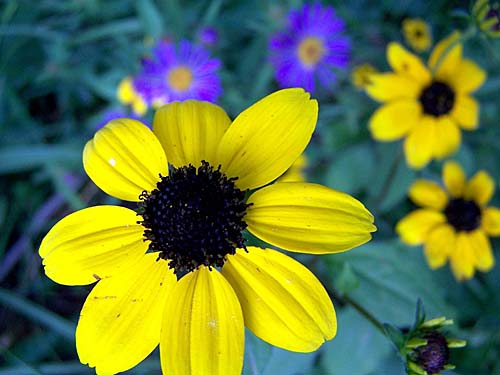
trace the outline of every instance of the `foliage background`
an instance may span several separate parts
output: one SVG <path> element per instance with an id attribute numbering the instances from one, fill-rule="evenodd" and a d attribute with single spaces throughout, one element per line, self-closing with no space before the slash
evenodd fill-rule
<path id="1" fill-rule="evenodd" d="M 223 61 L 222 75 L 224 94 L 219 104 L 232 116 L 277 88 L 268 59 L 268 36 L 282 26 L 289 9 L 301 6 L 301 1 L 207 1 L 55 0 L 27 1 L 0 1 L 0 338 L 0 375 L 45 374 L 90 374 L 94 371 L 78 363 L 73 336 L 79 312 L 90 287 L 61 287 L 44 276 L 37 250 L 42 237 L 65 214 L 87 206 L 115 201 L 101 193 L 83 173 L 81 151 L 108 109 L 120 108 L 114 93 L 120 79 L 139 70 L 141 56 L 148 52 L 152 42 L 165 36 L 195 40 L 200 28 L 211 25 L 219 31 L 219 41 L 212 52 Z M 463 284 L 456 283 L 447 267 L 430 272 L 419 248 L 407 248 L 396 238 L 393 225 L 413 207 L 405 192 L 416 176 L 438 179 L 441 163 L 434 162 L 422 172 L 413 172 L 404 164 L 400 143 L 377 144 L 369 138 L 367 119 L 378 105 L 352 86 L 347 72 L 339 72 L 338 84 L 316 94 L 320 104 L 320 118 L 307 154 L 310 160 L 309 179 L 355 195 L 374 213 L 378 230 L 372 242 L 348 253 L 318 257 L 299 256 L 337 296 L 347 294 L 379 319 L 402 327 L 411 325 L 417 298 L 423 300 L 429 318 L 444 315 L 455 320 L 452 335 L 468 340 L 468 347 L 452 351 L 455 374 L 500 374 L 500 266 Z M 247 332 L 244 374 L 338 374 L 343 375 L 404 374 L 403 366 L 389 342 L 352 308 L 335 300 L 339 327 L 338 336 L 314 354 L 291 353 L 271 347 Z M 340 16 L 345 19 L 352 44 L 352 66 L 366 61 L 386 71 L 385 46 L 389 41 L 402 41 L 401 22 L 406 17 L 421 17 L 431 24 L 435 41 L 466 25 L 454 9 L 469 10 L 468 1 L 353 0 L 332 2 Z M 464 143 L 456 157 L 470 174 L 484 167 L 498 182 L 500 178 L 499 142 L 500 43 L 476 39 L 466 45 L 465 53 L 488 71 L 488 81 L 475 95 L 481 102 L 481 125 L 478 131 L 464 134 Z M 128 374 L 160 374 L 157 352 Z M 499 193 L 491 204 L 500 206 Z M 500 241 L 493 241 L 498 256 Z"/>

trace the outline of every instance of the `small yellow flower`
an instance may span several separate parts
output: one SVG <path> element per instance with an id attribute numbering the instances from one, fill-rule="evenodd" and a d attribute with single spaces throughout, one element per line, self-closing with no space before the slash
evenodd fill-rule
<path id="1" fill-rule="evenodd" d="M 421 179 L 416 181 L 409 190 L 409 196 L 416 204 L 422 207 L 409 214 L 397 224 L 396 230 L 404 242 L 411 245 L 417 245 L 424 244 L 424 252 L 430 267 L 435 269 L 443 266 L 449 258 L 452 271 L 456 279 L 460 281 L 472 278 L 476 269 L 485 272 L 489 271 L 494 265 L 494 259 L 493 254 L 488 236 L 500 236 L 500 209 L 487 206 L 494 192 L 494 180 L 484 171 L 479 171 L 467 182 L 463 169 L 456 162 L 450 161 L 444 165 L 442 177 L 446 191 L 441 188 L 437 183 Z"/>
<path id="2" fill-rule="evenodd" d="M 280 178 L 276 181 L 281 182 L 306 182 L 305 170 L 308 164 L 308 160 L 305 154 L 302 154 Z"/>
<path id="3" fill-rule="evenodd" d="M 146 103 L 142 97 L 135 91 L 132 78 L 130 77 L 125 77 L 119 84 L 117 88 L 117 97 L 120 102 L 125 105 L 131 105 L 133 112 L 138 116 L 144 116 L 147 111 L 148 107 Z"/>
<path id="4" fill-rule="evenodd" d="M 462 45 L 457 43 L 449 49 L 459 36 L 459 32 L 454 34 L 439 43 L 431 52 L 427 68 L 418 57 L 409 52 L 398 43 L 389 43 L 387 50 L 388 61 L 394 72 L 370 75 L 371 82 L 366 88 L 367 93 L 374 99 L 384 103 L 370 118 L 369 125 L 373 138 L 380 141 L 392 141 L 404 138 L 404 149 L 407 162 L 410 167 L 417 169 L 423 168 L 433 159 L 441 159 L 456 152 L 461 142 L 461 129 L 474 130 L 478 127 L 479 103 L 470 95 L 485 82 L 486 73 L 473 62 L 462 57 Z M 442 54 L 448 49 L 447 54 Z"/>
<path id="5" fill-rule="evenodd" d="M 351 80 L 354 86 L 360 89 L 364 89 L 370 82 L 370 75 L 374 73 L 378 73 L 377 69 L 369 63 L 363 63 L 365 64 L 358 65 L 353 68 L 351 75 Z"/>
<path id="6" fill-rule="evenodd" d="M 428 24 L 423 20 L 419 18 L 413 19 L 407 19 L 403 20 L 402 27 L 404 37 L 407 44 L 413 49 L 418 52 L 423 52 L 429 49 L 432 43 L 432 36 L 430 28 Z"/>
<path id="7" fill-rule="evenodd" d="M 472 13 L 480 30 L 486 35 L 493 38 L 500 38 L 500 2 L 496 1 L 482 0 L 477 0 L 474 4 L 472 9 Z"/>
<path id="8" fill-rule="evenodd" d="M 317 102 L 301 89 L 286 89 L 269 95 L 244 111 L 232 122 L 222 108 L 208 102 L 190 101 L 169 103 L 156 112 L 152 131 L 138 121 L 127 119 L 112 120 L 86 144 L 83 155 L 84 168 L 91 179 L 105 192 L 119 199 L 138 203 L 137 211 L 117 206 L 96 206 L 77 211 L 58 222 L 44 238 L 39 250 L 48 278 L 65 285 L 84 285 L 97 282 L 83 306 L 76 332 L 77 351 L 81 362 L 95 368 L 98 375 L 108 375 L 130 369 L 147 357 L 158 345 L 163 373 L 171 375 L 241 374 L 244 353 L 244 326 L 269 344 L 297 352 L 311 352 L 335 336 L 337 327 L 334 307 L 324 287 L 308 269 L 290 257 L 276 250 L 245 246 L 244 230 L 274 246 L 294 252 L 321 254 L 345 251 L 370 240 L 375 227 L 371 213 L 353 197 L 316 184 L 297 182 L 271 182 L 284 173 L 303 152 L 315 128 L 318 111 Z"/>

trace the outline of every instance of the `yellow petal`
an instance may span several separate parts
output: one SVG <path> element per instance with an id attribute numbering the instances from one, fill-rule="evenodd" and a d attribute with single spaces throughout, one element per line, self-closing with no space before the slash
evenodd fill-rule
<path id="1" fill-rule="evenodd" d="M 146 252 L 149 244 L 143 241 L 143 227 L 136 222 L 140 219 L 134 211 L 123 207 L 113 206 L 97 206 L 84 209 L 71 214 L 59 221 L 49 232 L 42 241 L 39 251 L 47 276 L 58 283 L 68 285 L 86 285 L 124 271 L 135 264 Z"/>
<path id="2" fill-rule="evenodd" d="M 304 150 L 310 139 L 316 124 L 318 112 L 318 105 L 316 100 L 311 100 L 309 94 L 302 89 L 296 88 L 277 91 L 254 104 L 239 115 L 237 117 L 224 135 L 217 151 L 217 160 L 222 166 L 222 170 L 230 177 L 238 177 L 236 183 L 240 189 L 251 189 L 265 185 L 283 174 L 301 154 Z"/>
<path id="3" fill-rule="evenodd" d="M 367 94 L 375 100 L 383 102 L 398 99 L 416 99 L 420 94 L 422 87 L 423 86 L 408 76 L 394 73 L 382 73 L 380 74 L 374 74 L 370 75 L 370 83 L 366 87 Z"/>
<path id="4" fill-rule="evenodd" d="M 222 108 L 207 102 L 189 100 L 184 102 L 175 102 L 161 107 L 155 114 L 153 125 L 153 131 L 157 136 L 165 151 L 168 160 L 175 168 L 191 164 L 198 167 L 203 159 L 215 166 L 215 154 L 220 141 L 231 122 L 229 118 Z"/>
<path id="5" fill-rule="evenodd" d="M 468 232 L 459 232 L 457 235 L 456 247 L 453 251 L 450 256 L 450 261 L 451 269 L 455 277 L 459 281 L 461 281 L 469 279 L 473 277 L 475 269 L 474 266 L 475 262 L 473 249 L 471 247 L 469 236 Z"/>
<path id="6" fill-rule="evenodd" d="M 461 141 L 461 132 L 459 128 L 455 122 L 448 116 L 442 116 L 436 119 L 435 133 L 434 152 L 434 157 L 438 159 L 442 159 L 446 157 L 455 153 L 458 149 L 460 145 Z"/>
<path id="7" fill-rule="evenodd" d="M 387 48 L 387 58 L 390 65 L 395 72 L 401 75 L 408 75 L 414 80 L 421 83 L 424 86 L 428 85 L 431 80 L 431 75 L 429 71 L 418 57 L 408 51 L 398 43 L 394 42 L 390 42 Z"/>
<path id="8" fill-rule="evenodd" d="M 482 215 L 481 223 L 483 229 L 488 235 L 493 236 L 500 236 L 500 209 L 493 207 L 488 207 L 483 210 Z"/>
<path id="9" fill-rule="evenodd" d="M 437 63 L 440 59 L 441 55 L 446 52 L 439 65 L 439 66 L 435 72 L 436 79 L 448 82 L 455 76 L 461 62 L 462 56 L 462 44 L 457 44 L 450 49 L 448 49 L 460 36 L 460 32 L 455 32 L 438 43 L 432 52 L 428 63 L 430 68 L 434 71 Z"/>
<path id="10" fill-rule="evenodd" d="M 473 130 L 477 129 L 478 125 L 479 117 L 479 105 L 477 101 L 471 97 L 466 95 L 457 95 L 455 98 L 455 102 L 452 110 L 450 114 L 461 127 L 466 130 Z"/>
<path id="11" fill-rule="evenodd" d="M 436 210 L 441 211 L 446 205 L 448 201 L 447 195 L 439 185 L 435 182 L 421 179 L 415 182 L 410 188 L 408 193 L 410 198 L 414 202 L 418 205 L 428 208 L 432 208 Z"/>
<path id="12" fill-rule="evenodd" d="M 495 183 L 492 177 L 486 172 L 481 170 L 476 173 L 469 181 L 465 189 L 465 199 L 473 199 L 476 203 L 480 205 L 484 205 L 488 203 L 493 195 L 495 187 Z"/>
<path id="13" fill-rule="evenodd" d="M 486 78 L 486 73 L 476 64 L 470 60 L 466 59 L 460 61 L 455 75 L 452 75 L 450 83 L 453 88 L 459 93 L 464 94 L 468 94 L 478 89 L 484 82 Z"/>
<path id="14" fill-rule="evenodd" d="M 371 239 L 371 232 L 376 231 L 371 213 L 360 202 L 349 195 L 316 184 L 287 182 L 289 183 L 276 183 L 259 190 L 250 196 L 248 201 L 251 205 L 248 210 L 244 220 L 248 225 L 248 230 L 256 236 L 271 244 L 290 251 L 320 254 L 345 251 L 365 243 Z"/>
<path id="15" fill-rule="evenodd" d="M 492 250 L 490 241 L 486 235 L 482 230 L 478 229 L 470 232 L 468 237 L 469 245 L 473 252 L 475 261 L 475 265 L 477 269 L 481 271 L 486 272 L 492 269 L 495 263 Z"/>
<path id="16" fill-rule="evenodd" d="M 81 362 L 95 368 L 98 375 L 110 375 L 127 370 L 135 366 L 150 354 L 160 341 L 160 334 L 164 305 L 176 282 L 176 278 L 164 260 L 157 261 L 158 253 L 152 253 L 144 256 L 129 270 L 113 277 L 99 281 L 87 298 L 82 310 L 76 332 L 76 341 L 78 354 Z"/>
<path id="17" fill-rule="evenodd" d="M 455 198 L 462 197 L 466 181 L 466 177 L 464 172 L 461 166 L 457 162 L 453 161 L 449 161 L 444 164 L 443 170 L 443 181 L 450 195 Z"/>
<path id="18" fill-rule="evenodd" d="M 411 168 L 420 169 L 426 166 L 432 158 L 434 149 L 435 135 L 435 119 L 429 116 L 423 116 L 421 119 L 419 124 L 413 128 L 404 143 L 404 149 L 407 163 Z"/>
<path id="19" fill-rule="evenodd" d="M 375 111 L 370 120 L 369 125 L 373 138 L 380 141 L 391 141 L 396 140 L 404 136 L 416 126 L 418 125 L 422 112 L 420 104 L 414 100 L 397 100 L 384 105 Z"/>
<path id="20" fill-rule="evenodd" d="M 131 104 L 132 110 L 137 116 L 141 117 L 145 115 L 148 109 L 148 105 L 147 104 L 140 96 L 136 96 Z"/>
<path id="21" fill-rule="evenodd" d="M 435 269 L 443 266 L 446 262 L 448 258 L 455 248 L 456 244 L 456 231 L 448 224 L 442 224 L 430 230 L 425 241 L 425 245 L 424 250 L 427 261 L 431 269 Z"/>
<path id="22" fill-rule="evenodd" d="M 244 323 L 241 308 L 237 297 L 231 286 L 217 270 L 201 266 L 198 270 L 183 276 L 174 289 L 166 306 L 162 326 L 160 352 L 163 373 L 171 375 L 196 375 L 200 374 L 221 375 L 239 375 L 242 369 L 244 350 Z"/>
<path id="23" fill-rule="evenodd" d="M 168 165 L 164 152 L 158 140 L 148 128 L 138 121 L 130 119 L 118 119 L 112 121 L 96 133 L 93 139 L 86 144 L 83 154 L 83 162 L 85 170 L 94 183 L 106 193 L 120 199 L 131 201 L 139 201 L 139 196 L 143 190 L 152 191 L 159 180 L 159 174 L 168 175 Z"/>
<path id="24" fill-rule="evenodd" d="M 123 104 L 131 104 L 134 100 L 136 96 L 136 93 L 134 89 L 133 84 L 131 77 L 124 77 L 126 78 L 122 79 L 117 88 L 117 99 Z"/>
<path id="25" fill-rule="evenodd" d="M 263 340 L 273 345 L 287 350 L 299 352 L 310 352 L 316 350 L 326 340 L 330 340 L 335 336 L 337 327 L 335 312 L 331 301 L 325 289 L 315 276 L 304 266 L 291 258 L 274 250 L 249 247 L 247 253 L 240 248 L 234 256 L 228 256 L 228 260 L 222 270 L 223 274 L 232 285 L 241 302 L 246 326 L 257 336 Z"/>
<path id="26" fill-rule="evenodd" d="M 446 219 L 443 213 L 429 209 L 419 209 L 410 213 L 397 223 L 396 227 L 396 231 L 400 236 L 402 241 L 410 245 L 418 245 L 424 243 L 430 230 L 445 222 Z"/>

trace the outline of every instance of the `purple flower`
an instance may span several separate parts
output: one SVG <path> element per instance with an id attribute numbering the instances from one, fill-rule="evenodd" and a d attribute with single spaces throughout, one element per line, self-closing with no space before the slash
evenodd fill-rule
<path id="1" fill-rule="evenodd" d="M 199 32 L 197 37 L 200 43 L 208 47 L 215 45 L 218 41 L 218 36 L 219 38 L 218 31 L 213 27 L 208 26 L 203 28 L 199 31 Z"/>
<path id="2" fill-rule="evenodd" d="M 282 88 L 301 86 L 310 92 L 314 92 L 317 80 L 322 87 L 327 87 L 333 84 L 335 80 L 335 75 L 333 68 L 345 68 L 349 59 L 350 42 L 348 38 L 342 34 L 345 29 L 344 21 L 336 16 L 333 7 L 329 6 L 323 7 L 319 4 L 306 4 L 299 10 L 290 11 L 286 30 L 273 35 L 269 45 L 271 52 L 270 59 L 275 68 L 275 77 Z"/>
<path id="3" fill-rule="evenodd" d="M 148 103 L 156 106 L 171 102 L 192 99 L 215 102 L 222 93 L 220 79 L 217 73 L 221 64 L 219 60 L 211 57 L 205 49 L 183 39 L 178 45 L 171 42 L 161 41 L 153 48 L 153 57 L 143 60 L 143 69 L 134 79 L 134 86 L 136 90 Z"/>

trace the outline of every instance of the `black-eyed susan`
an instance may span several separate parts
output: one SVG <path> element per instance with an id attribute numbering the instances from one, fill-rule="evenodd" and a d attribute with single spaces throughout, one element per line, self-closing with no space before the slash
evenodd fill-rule
<path id="1" fill-rule="evenodd" d="M 470 60 L 462 58 L 462 45 L 457 42 L 458 32 L 438 43 L 431 53 L 427 68 L 418 57 L 409 52 L 398 43 L 389 43 L 387 50 L 387 58 L 394 72 L 379 74 L 372 74 L 370 78 L 371 82 L 366 89 L 368 94 L 374 99 L 384 103 L 371 117 L 369 125 L 373 138 L 380 141 L 393 141 L 404 137 L 404 149 L 407 162 L 409 166 L 416 169 L 423 168 L 431 159 L 441 159 L 456 152 L 461 142 L 461 129 L 474 130 L 478 127 L 479 104 L 470 94 L 481 86 L 486 77 L 486 73 Z"/>
<path id="2" fill-rule="evenodd" d="M 130 105 L 134 114 L 138 116 L 144 116 L 147 111 L 148 107 L 147 103 L 145 101 L 135 88 L 133 78 L 131 77 L 126 77 L 121 80 L 117 88 L 116 94 L 118 99 L 122 104 L 126 105 Z"/>
<path id="3" fill-rule="evenodd" d="M 303 152 L 314 130 L 317 118 L 317 102 L 301 89 L 287 89 L 271 94 L 245 110 L 232 122 L 220 107 L 206 102 L 190 101 L 170 103 L 156 111 L 152 132 L 138 121 L 126 119 L 115 120 L 97 132 L 85 147 L 83 157 L 86 173 L 106 193 L 123 200 L 138 202 L 138 211 L 116 206 L 95 206 L 70 214 L 55 225 L 43 240 L 40 249 L 46 274 L 54 281 L 68 285 L 83 285 L 98 282 L 84 303 L 76 333 L 77 351 L 82 362 L 96 368 L 98 375 L 112 374 L 129 369 L 144 359 L 159 343 L 162 368 L 165 374 L 239 374 L 242 368 L 244 348 L 244 325 L 264 341 L 291 351 L 311 352 L 336 334 L 336 320 L 333 305 L 323 286 L 307 268 L 279 251 L 247 246 L 242 233 L 245 229 L 266 242 L 290 251 L 317 254 L 341 252 L 369 241 L 374 230 L 373 215 L 353 197 L 316 184 L 293 182 L 268 184 L 282 174 Z"/>
<path id="4" fill-rule="evenodd" d="M 363 89 L 370 84 L 370 75 L 374 73 L 378 73 L 377 69 L 372 65 L 368 63 L 364 63 L 354 67 L 351 73 L 351 80 L 354 86 L 359 89 Z"/>
<path id="5" fill-rule="evenodd" d="M 488 236 L 500 236 L 500 209 L 487 206 L 494 192 L 494 180 L 484 171 L 478 171 L 467 183 L 463 169 L 457 162 L 449 161 L 444 165 L 442 177 L 446 191 L 441 188 L 437 183 L 421 179 L 416 181 L 410 188 L 409 193 L 411 200 L 421 207 L 408 215 L 397 224 L 396 229 L 403 241 L 411 245 L 417 245 L 424 244 L 424 250 L 429 266 L 433 269 L 443 266 L 449 258 L 452 271 L 456 279 L 460 281 L 472 278 L 476 269 L 485 272 L 489 271 L 494 265 L 494 257 Z"/>
<path id="6" fill-rule="evenodd" d="M 402 27 L 403 35 L 407 44 L 414 50 L 418 52 L 423 52 L 428 50 L 432 44 L 432 34 L 429 26 L 423 19 L 417 18 L 412 19 L 405 19 L 402 23 Z"/>

